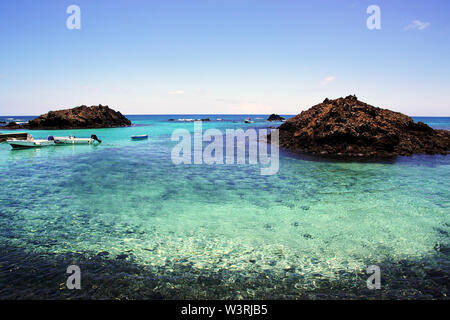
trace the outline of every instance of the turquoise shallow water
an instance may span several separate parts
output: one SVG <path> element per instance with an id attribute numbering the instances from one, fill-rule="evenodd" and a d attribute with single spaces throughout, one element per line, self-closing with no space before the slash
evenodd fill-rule
<path id="1" fill-rule="evenodd" d="M 136 127 L 111 129 L 58 131 L 57 135 L 89 136 L 93 133 L 104 141 L 100 146 L 53 147 L 44 149 L 11 151 L 8 145 L 0 145 L 0 246 L 2 253 L 0 264 L 0 282 L 12 283 L 22 276 L 28 258 L 39 276 L 28 278 L 29 287 L 10 285 L 0 291 L 0 296 L 13 297 L 20 292 L 26 296 L 39 295 L 45 286 L 51 292 L 61 284 L 41 280 L 53 279 L 55 271 L 46 264 L 62 265 L 67 262 L 110 264 L 113 272 L 107 277 L 101 273 L 90 274 L 88 297 L 114 297 L 116 286 L 140 283 L 146 279 L 128 278 L 131 264 L 136 275 L 148 273 L 155 282 L 151 292 L 161 290 L 163 298 L 182 297 L 250 298 L 278 297 L 292 298 L 303 297 L 304 292 L 324 293 L 371 295 L 365 289 L 365 269 L 372 264 L 387 267 L 384 295 L 397 297 L 422 294 L 431 280 L 440 297 L 448 291 L 450 212 L 450 158 L 446 156 L 417 156 L 367 162 L 348 162 L 307 157 L 281 152 L 279 173 L 272 176 L 260 176 L 259 165 L 173 165 L 169 154 L 176 143 L 170 140 L 170 135 L 175 128 L 193 129 L 193 123 L 168 122 L 168 118 L 189 118 L 193 116 L 129 116 Z M 203 124 L 204 128 L 262 128 L 279 124 L 262 121 L 268 116 L 254 116 L 255 124 L 243 124 L 244 116 L 204 116 L 198 118 L 225 119 Z M 450 118 L 422 118 L 433 127 L 450 128 Z M 196 278 L 214 279 L 220 273 L 220 279 L 212 285 L 215 291 L 191 280 Z M 150 134 L 149 140 L 134 142 L 128 138 L 134 134 Z M 33 131 L 35 137 L 51 136 L 56 131 Z M 117 284 L 116 279 L 127 279 L 128 284 Z M 136 289 L 133 297 L 146 298 Z M 397 283 L 403 275 L 407 285 Z M 395 266 L 403 266 L 400 272 Z"/>

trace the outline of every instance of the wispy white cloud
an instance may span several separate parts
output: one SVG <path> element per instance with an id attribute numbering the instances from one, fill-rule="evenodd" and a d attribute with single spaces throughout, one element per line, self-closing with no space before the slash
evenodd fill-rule
<path id="1" fill-rule="evenodd" d="M 429 27 L 432 24 L 429 22 L 423 22 L 419 20 L 414 20 L 412 23 L 404 28 L 406 30 L 423 30 Z"/>
<path id="2" fill-rule="evenodd" d="M 330 75 L 332 76 L 329 76 L 323 79 L 322 83 L 321 83 L 323 86 L 335 81 L 336 80 L 336 76 Z"/>
<path id="3" fill-rule="evenodd" d="M 176 91 L 172 91 L 168 92 L 168 94 L 173 95 L 181 95 L 185 93 L 183 90 L 174 90 Z"/>

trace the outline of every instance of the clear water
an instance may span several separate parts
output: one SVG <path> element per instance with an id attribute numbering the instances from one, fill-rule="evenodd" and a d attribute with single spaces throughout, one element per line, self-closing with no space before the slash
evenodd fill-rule
<path id="1" fill-rule="evenodd" d="M 266 115 L 251 117 L 257 121 L 253 124 L 243 124 L 246 115 L 207 115 L 197 116 L 166 116 L 128 116 L 136 126 L 127 128 L 30 132 L 37 138 L 52 135 L 98 136 L 104 142 L 98 146 L 54 147 L 32 150 L 11 150 L 7 144 L 0 144 L 0 245 L 2 252 L 0 263 L 0 282 L 13 284 L 17 277 L 11 270 L 24 264 L 24 260 L 42 255 L 47 257 L 42 262 L 76 253 L 85 257 L 102 256 L 102 263 L 109 261 L 114 264 L 112 278 L 124 278 L 127 263 L 149 272 L 157 279 L 161 276 L 158 288 L 166 286 L 164 298 L 179 297 L 208 297 L 205 286 L 193 286 L 190 280 L 201 275 L 208 277 L 227 272 L 215 286 L 222 290 L 209 297 L 223 298 L 282 297 L 292 298 L 301 297 L 304 292 L 322 292 L 335 289 L 320 286 L 320 280 L 334 283 L 338 294 L 353 292 L 365 295 L 365 269 L 372 264 L 387 266 L 386 276 L 401 277 L 394 267 L 406 262 L 420 282 L 404 286 L 422 293 L 430 270 L 441 273 L 433 285 L 438 284 L 440 292 L 448 292 L 450 212 L 450 156 L 416 156 L 369 162 L 348 162 L 299 156 L 281 152 L 279 174 L 261 177 L 258 165 L 174 165 L 169 158 L 173 143 L 169 136 L 175 128 L 193 129 L 193 123 L 168 122 L 169 118 L 197 118 L 224 119 L 203 124 L 203 128 L 263 128 L 280 124 L 264 122 Z M 43 267 L 42 275 L 30 279 L 29 295 L 37 294 L 43 285 L 42 279 L 54 272 Z M 434 127 L 450 129 L 450 118 L 418 118 Z M 101 285 L 102 297 L 113 297 L 108 291 L 118 284 L 112 281 Z M 11 286 L 0 291 L 0 296 L 11 297 L 18 288 Z M 149 134 L 149 141 L 131 141 L 129 137 L 136 134 Z M 396 291 L 387 282 L 384 293 L 399 297 L 405 294 Z M 95 274 L 92 283 L 102 278 L 102 274 Z M 253 286 L 241 279 L 250 279 L 258 285 Z M 171 282 L 162 276 L 172 274 Z M 360 275 L 356 282 L 352 275 Z"/>

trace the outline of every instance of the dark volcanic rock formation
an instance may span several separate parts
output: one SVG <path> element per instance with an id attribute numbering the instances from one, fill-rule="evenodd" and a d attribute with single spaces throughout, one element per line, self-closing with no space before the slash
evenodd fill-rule
<path id="1" fill-rule="evenodd" d="M 286 119 L 276 114 L 271 114 L 267 120 L 268 121 L 282 121 Z"/>
<path id="2" fill-rule="evenodd" d="M 13 128 L 39 129 L 72 129 L 95 128 L 105 128 L 131 126 L 131 122 L 119 112 L 115 111 L 107 106 L 98 105 L 89 107 L 85 106 L 74 107 L 76 108 L 56 111 L 51 111 L 46 114 L 42 115 L 26 124 L 21 126 L 17 126 Z"/>
<path id="3" fill-rule="evenodd" d="M 15 122 L 10 122 L 4 127 L 7 128 L 12 128 L 19 127 L 19 125 Z"/>
<path id="4" fill-rule="evenodd" d="M 294 117 L 289 119 L 279 127 L 280 141 L 280 146 L 293 151 L 327 155 L 360 156 L 388 156 L 420 154 L 448 154 L 450 149 L 450 131 L 442 130 L 435 130 L 421 122 L 415 123 L 412 118 L 403 114 L 385 109 L 377 108 L 360 101 L 354 96 L 333 100 L 325 99 L 323 103 L 316 105 Z"/>

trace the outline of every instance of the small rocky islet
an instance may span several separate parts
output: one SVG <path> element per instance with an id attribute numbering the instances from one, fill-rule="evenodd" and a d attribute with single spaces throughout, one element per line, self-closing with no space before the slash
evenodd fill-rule
<path id="1" fill-rule="evenodd" d="M 410 117 L 401 113 L 372 106 L 358 100 L 356 96 L 351 95 L 346 97 L 333 100 L 327 99 L 294 117 L 289 119 L 279 127 L 279 145 L 283 148 L 295 152 L 307 153 L 321 155 L 360 157 L 387 157 L 420 154 L 449 154 L 450 148 L 450 130 L 436 130 L 421 122 L 416 122 Z"/>
<path id="2" fill-rule="evenodd" d="M 20 125 L 14 122 L 9 123 L 4 129 L 42 129 L 47 130 L 70 129 L 110 128 L 131 126 L 132 122 L 119 112 L 112 109 L 107 106 L 97 105 L 99 106 L 87 106 L 83 105 L 75 108 L 55 111 L 51 111 L 36 118 L 23 125 Z"/>
<path id="3" fill-rule="evenodd" d="M 267 121 L 271 121 L 269 122 L 276 121 L 284 121 L 285 119 L 285 118 L 280 116 L 277 114 L 272 114 L 268 117 Z"/>

